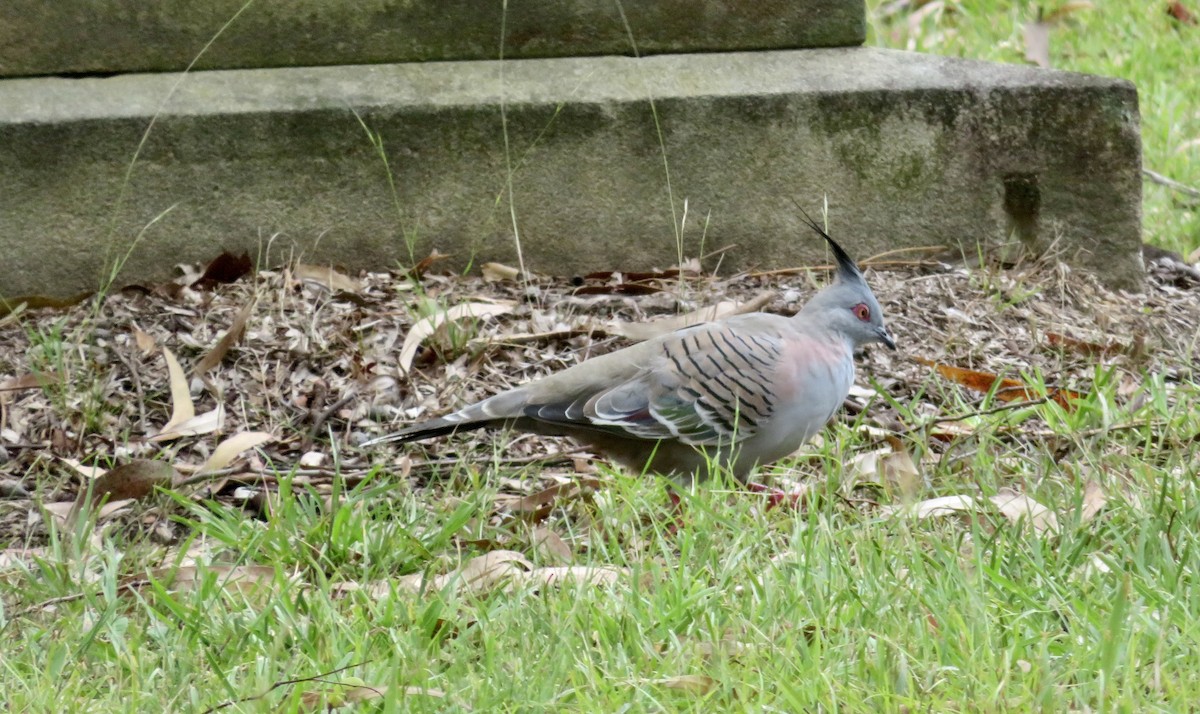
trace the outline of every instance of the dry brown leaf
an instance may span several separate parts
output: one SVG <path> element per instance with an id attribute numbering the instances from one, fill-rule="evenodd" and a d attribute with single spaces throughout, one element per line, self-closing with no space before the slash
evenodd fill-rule
<path id="1" fill-rule="evenodd" d="M 920 471 L 911 456 L 905 451 L 886 447 L 860 454 L 852 459 L 848 466 L 858 482 L 877 483 L 897 488 L 903 498 L 908 499 L 914 497 L 921 489 L 923 482 Z"/>
<path id="2" fill-rule="evenodd" d="M 119 500 L 115 500 L 104 503 L 97 511 L 95 516 L 97 523 L 105 521 L 128 512 L 131 510 L 131 506 L 136 502 L 135 499 L 123 499 Z"/>
<path id="3" fill-rule="evenodd" d="M 221 470 L 235 459 L 242 452 L 273 440 L 274 438 L 271 434 L 264 432 L 241 432 L 224 440 L 216 447 L 211 455 L 197 471 L 196 476 Z"/>
<path id="4" fill-rule="evenodd" d="M 342 682 L 326 688 L 303 692 L 300 697 L 300 711 L 324 712 L 338 710 L 357 703 L 376 700 L 385 697 L 389 689 L 386 685 L 375 686 L 367 685 L 355 677 L 350 677 Z M 421 696 L 441 699 L 447 696 L 441 689 L 412 686 L 400 687 L 404 697 Z M 458 708 L 471 712 L 471 707 L 459 703 Z"/>
<path id="5" fill-rule="evenodd" d="M 73 516 L 76 512 L 75 502 L 71 501 L 66 501 L 62 502 L 42 503 L 41 509 L 46 513 L 60 526 L 66 526 L 73 518 Z"/>
<path id="6" fill-rule="evenodd" d="M 631 340 L 644 341 L 686 327 L 735 315 L 759 311 L 775 297 L 775 291 L 764 291 L 746 302 L 724 301 L 717 304 L 680 315 L 645 322 L 633 323 L 612 321 L 603 328 L 607 333 L 624 337 Z"/>
<path id="7" fill-rule="evenodd" d="M 1051 510 L 1027 496 L 1005 488 L 989 500 L 1007 519 L 1014 523 L 1028 522 L 1038 534 L 1047 533 L 1054 534 L 1059 532 L 1059 526 L 1056 515 Z M 984 502 L 970 496 L 956 495 L 929 499 L 910 505 L 891 506 L 880 509 L 883 515 L 902 515 L 913 516 L 920 519 L 982 510 Z"/>
<path id="8" fill-rule="evenodd" d="M 136 459 L 112 469 L 95 479 L 80 492 L 77 502 L 82 505 L 85 499 L 90 498 L 91 503 L 97 503 L 102 500 L 141 499 L 153 492 L 156 486 L 169 488 L 176 476 L 176 472 L 168 462 L 143 459 Z"/>
<path id="9" fill-rule="evenodd" d="M 81 489 L 75 500 L 64 510 L 61 503 L 47 504 L 43 507 L 60 525 L 73 527 L 81 513 L 91 513 L 97 522 L 111 518 L 124 511 L 135 502 L 154 492 L 155 487 L 170 487 L 174 482 L 177 474 L 170 464 L 160 461 L 136 459 L 100 474 Z M 104 504 L 93 513 L 92 509 L 98 504 Z"/>
<path id="10" fill-rule="evenodd" d="M 60 375 L 56 372 L 48 372 L 44 373 L 32 372 L 22 375 L 8 378 L 0 382 L 0 392 L 20 391 L 41 388 L 46 385 L 60 380 Z"/>
<path id="11" fill-rule="evenodd" d="M 593 478 L 582 478 L 575 481 L 556 483 L 535 493 L 519 497 L 508 494 L 497 494 L 497 506 L 511 512 L 526 515 L 528 520 L 534 521 L 543 520 L 559 503 L 574 500 L 587 489 L 599 488 L 600 480 Z"/>
<path id="12" fill-rule="evenodd" d="M 975 426 L 962 421 L 944 421 L 934 424 L 928 433 L 930 439 L 935 439 L 942 442 L 951 442 L 957 439 L 972 436 L 977 430 Z"/>
<path id="13" fill-rule="evenodd" d="M 978 508 L 978 502 L 974 497 L 963 495 L 953 495 L 928 499 L 909 505 L 888 506 L 881 509 L 881 514 L 892 516 L 899 515 L 910 516 L 920 519 L 955 514 L 974 510 Z"/>
<path id="14" fill-rule="evenodd" d="M 482 277 L 485 282 L 491 282 L 514 281 L 521 275 L 519 269 L 499 263 L 493 262 L 486 262 L 481 267 Z"/>
<path id="15" fill-rule="evenodd" d="M 188 380 L 182 368 L 172 352 L 165 345 L 162 349 L 164 359 L 167 365 L 170 391 L 172 402 L 172 415 L 167 424 L 160 430 L 159 435 L 171 433 L 177 426 L 195 418 L 194 404 L 190 396 Z"/>
<path id="16" fill-rule="evenodd" d="M 345 693 L 345 700 L 352 703 L 382 698 L 388 690 L 387 686 L 372 687 L 367 685 L 360 685 L 352 688 Z M 413 686 L 406 686 L 401 689 L 405 696 L 423 696 L 441 699 L 447 696 L 444 691 L 436 688 L 429 688 Z"/>
<path id="17" fill-rule="evenodd" d="M 1040 397 L 1033 389 L 1016 380 L 999 377 L 990 373 L 947 365 L 920 357 L 914 357 L 915 361 L 933 368 L 944 377 L 972 390 L 985 393 L 995 390 L 995 398 L 1005 402 L 1011 402 L 1023 400 L 1035 400 Z M 1047 387 L 1047 396 L 1065 409 L 1072 409 L 1072 403 L 1083 396 L 1079 393 L 1071 390 Z"/>
<path id="18" fill-rule="evenodd" d="M 1094 357 L 1109 356 L 1132 353 L 1133 347 L 1114 342 L 1098 343 L 1081 340 L 1063 334 L 1052 332 L 1046 332 L 1045 337 L 1048 344 L 1063 349 L 1068 349 Z"/>
<path id="19" fill-rule="evenodd" d="M 1190 11 L 1184 3 L 1179 0 L 1173 0 L 1167 4 L 1167 14 L 1175 20 L 1182 24 L 1193 26 L 1198 24 L 1196 15 Z"/>
<path id="20" fill-rule="evenodd" d="M 69 466 L 77 473 L 89 481 L 97 479 L 105 474 L 108 470 L 97 466 L 87 466 L 75 459 L 68 457 L 59 457 L 60 461 Z"/>
<path id="21" fill-rule="evenodd" d="M 353 703 L 367 701 L 383 698 L 389 689 L 386 685 L 374 686 L 362 684 L 364 685 L 355 685 L 345 689 L 344 693 L 345 701 Z M 417 687 L 404 687 L 404 695 L 423 695 L 438 698 L 444 698 L 445 694 L 441 690 L 431 689 L 424 689 Z"/>
<path id="22" fill-rule="evenodd" d="M 574 555 L 571 549 L 559 535 L 552 530 L 543 526 L 535 526 L 531 531 L 530 539 L 534 549 L 543 559 L 553 562 L 569 562 L 573 560 Z"/>
<path id="23" fill-rule="evenodd" d="M 229 351 L 244 335 L 247 323 L 257 302 L 257 298 L 252 298 L 235 316 L 229 328 L 209 352 L 200 361 L 195 367 L 194 372 L 197 376 L 202 376 L 221 363 Z"/>
<path id="24" fill-rule="evenodd" d="M 1094 519 L 1105 506 L 1107 502 L 1107 495 L 1101 484 L 1093 479 L 1089 479 L 1085 485 L 1083 496 L 1079 512 L 1080 523 L 1087 523 Z"/>
<path id="25" fill-rule="evenodd" d="M 58 310 L 65 310 L 80 303 L 93 295 L 93 291 L 86 291 L 67 298 L 36 295 L 7 296 L 0 300 L 0 318 L 8 318 L 19 314 L 28 309 L 41 309 L 46 308 Z M 0 320 L 0 324 L 8 324 L 9 320 Z"/>
<path id="26" fill-rule="evenodd" d="M 421 279 L 435 263 L 442 261 L 451 257 L 451 254 L 443 254 L 435 248 L 428 256 L 417 263 L 411 271 L 410 275 L 417 279 Z"/>
<path id="27" fill-rule="evenodd" d="M 20 480 L 8 478 L 0 478 L 0 499 L 28 499 L 31 495 Z"/>
<path id="28" fill-rule="evenodd" d="M 715 688 L 716 682 L 713 678 L 706 675 L 677 675 L 677 676 L 648 680 L 644 683 L 657 685 L 666 688 L 697 695 L 707 694 Z"/>
<path id="29" fill-rule="evenodd" d="M 417 352 L 422 342 L 431 335 L 444 323 L 465 318 L 481 319 L 510 313 L 516 304 L 509 301 L 494 302 L 474 302 L 455 305 L 448 310 L 439 312 L 415 322 L 405 337 L 398 360 L 399 370 L 406 375 L 410 371 Z"/>
<path id="30" fill-rule="evenodd" d="M 522 572 L 515 573 L 510 580 L 513 585 L 526 584 L 553 586 L 572 584 L 600 587 L 613 585 L 629 574 L 624 568 L 605 566 L 563 566 L 561 567 L 544 567 Z"/>
<path id="31" fill-rule="evenodd" d="M 382 597 L 394 591 L 406 591 L 412 594 L 441 592 L 450 586 L 474 592 L 486 592 L 532 568 L 532 564 L 521 554 L 510 550 L 497 550 L 472 558 L 451 572 L 431 578 L 422 573 L 414 573 L 389 581 L 379 581 L 360 588 L 340 587 L 338 593 L 364 590 L 372 597 Z"/>
<path id="32" fill-rule="evenodd" d="M 559 586 L 571 584 L 599 587 L 615 584 L 628 575 L 628 571 L 622 568 L 603 566 L 535 567 L 520 553 L 508 550 L 496 550 L 470 559 L 460 567 L 448 573 L 430 578 L 420 572 L 387 581 L 380 581 L 364 584 L 345 582 L 332 585 L 331 592 L 335 597 L 361 591 L 371 598 L 383 598 L 394 592 L 405 592 L 413 594 L 444 592 L 447 588 L 479 594 L 484 594 L 498 588 L 510 589 L 523 586 Z"/>
<path id="33" fill-rule="evenodd" d="M 331 686 L 320 689 L 303 692 L 300 697 L 300 710 L 308 712 L 328 712 L 343 708 L 351 704 L 379 699 L 385 696 L 388 690 L 388 686 L 369 686 L 357 677 L 347 677 L 343 681 L 335 683 L 325 679 L 316 680 Z M 420 688 L 405 688 L 407 694 L 416 694 L 418 689 Z"/>
<path id="34" fill-rule="evenodd" d="M 143 331 L 135 325 L 131 330 L 137 347 L 142 356 L 147 356 L 153 352 L 158 346 L 154 337 Z"/>
<path id="35" fill-rule="evenodd" d="M 36 558 L 44 558 L 48 556 L 47 549 L 40 547 L 33 547 L 31 548 L 7 548 L 0 551 L 0 573 L 6 570 L 25 568 Z"/>
<path id="36" fill-rule="evenodd" d="M 251 591 L 273 583 L 275 576 L 275 569 L 269 566 L 251 565 L 227 566 L 211 565 L 203 567 L 193 565 L 174 568 L 162 568 L 151 571 L 151 576 L 162 581 L 167 588 L 174 592 L 188 592 L 196 590 L 203 581 L 206 573 L 213 574 L 217 583 L 223 588 L 237 590 L 243 592 Z"/>
<path id="37" fill-rule="evenodd" d="M 304 691 L 299 698 L 299 711 L 307 712 L 320 711 L 331 711 L 341 707 L 340 692 L 345 687 L 335 687 L 327 689 Z"/>
<path id="38" fill-rule="evenodd" d="M 1046 533 L 1057 534 L 1060 530 L 1057 518 L 1053 511 L 1024 494 L 1019 493 L 1011 489 L 1003 488 L 994 496 L 990 500 L 1011 522 L 1016 523 L 1028 522 L 1038 534 Z"/>
<path id="39" fill-rule="evenodd" d="M 358 292 L 361 288 L 359 282 L 353 278 L 335 270 L 330 266 L 322 266 L 303 264 L 297 264 L 292 271 L 295 278 L 301 281 L 313 283 L 330 290 L 353 293 Z"/>
<path id="40" fill-rule="evenodd" d="M 520 553 L 508 550 L 496 550 L 470 559 L 454 573 L 442 577 L 448 582 L 457 579 L 473 589 L 487 589 L 519 573 L 532 569 L 532 564 Z"/>
<path id="41" fill-rule="evenodd" d="M 208 264 L 203 273 L 192 285 L 193 288 L 200 289 L 211 288 L 220 284 L 227 284 L 235 282 L 246 275 L 251 273 L 253 269 L 253 262 L 248 252 L 243 251 L 242 255 L 236 255 L 226 250 Z"/>
<path id="42" fill-rule="evenodd" d="M 187 436 L 200 435 L 220 430 L 224 425 L 224 405 L 218 405 L 215 409 L 174 425 L 170 430 L 165 429 L 148 440 L 152 442 L 159 442 L 172 440 Z"/>

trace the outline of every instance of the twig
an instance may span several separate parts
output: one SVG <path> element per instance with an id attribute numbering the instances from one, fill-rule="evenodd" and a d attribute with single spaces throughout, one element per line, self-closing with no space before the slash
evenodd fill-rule
<path id="1" fill-rule="evenodd" d="M 114 350 L 118 358 L 125 366 L 128 370 L 132 380 L 136 395 L 139 414 L 139 427 L 144 432 L 149 432 L 148 423 L 145 405 L 145 399 L 139 373 L 136 367 L 136 363 L 127 356 L 123 350 Z"/>
<path id="2" fill-rule="evenodd" d="M 270 473 L 257 473 L 244 471 L 232 467 L 197 475 L 182 479 L 172 484 L 171 488 L 177 490 L 190 486 L 229 477 L 232 482 L 245 484 L 258 483 L 273 483 L 278 481 L 277 475 Z M 592 452 L 582 448 L 564 450 L 553 453 L 501 459 L 488 459 L 487 463 L 502 466 L 523 466 L 533 464 L 551 465 L 569 462 L 572 457 Z M 374 467 L 355 470 L 340 470 L 329 468 L 301 468 L 287 471 L 287 477 L 330 478 L 340 477 L 345 483 L 363 479 L 376 471 Z M 421 473 L 434 470 L 438 468 L 463 464 L 463 459 L 445 458 L 412 463 L 412 471 Z M 246 475 L 256 477 L 252 479 L 238 477 Z"/>
<path id="3" fill-rule="evenodd" d="M 1044 404 L 1050 401 L 1051 397 L 1047 396 L 1031 400 L 1016 402 L 1010 402 L 985 410 L 931 418 L 922 423 L 899 432 L 900 435 L 909 434 L 926 429 L 938 423 L 960 421 L 970 418 L 986 416 L 1006 411 Z"/>
<path id="4" fill-rule="evenodd" d="M 315 441 L 323 424 L 330 416 L 334 414 L 360 395 L 360 391 L 356 389 L 352 389 L 321 412 L 314 418 L 313 423 L 303 442 L 305 449 L 309 448 Z"/>
<path id="5" fill-rule="evenodd" d="M 569 462 L 574 456 L 591 452 L 586 449 L 582 448 L 561 451 L 550 454 L 545 454 L 522 457 L 514 457 L 503 459 L 489 459 L 486 463 L 504 466 L 519 466 L 533 464 L 543 464 L 548 465 Z M 413 470 L 431 470 L 445 466 L 452 466 L 461 464 L 464 460 L 458 459 L 437 459 L 413 463 Z"/>
<path id="6" fill-rule="evenodd" d="M 593 326 L 581 328 L 534 333 L 519 333 L 489 337 L 473 338 L 468 344 L 473 348 L 500 346 L 519 345 L 534 342 L 558 342 L 585 336 L 596 339 L 600 339 L 611 336 L 603 327 Z"/>
<path id="7" fill-rule="evenodd" d="M 735 243 L 728 245 L 716 249 L 698 257 L 697 260 L 703 261 L 716 256 L 721 256 L 725 253 L 741 246 Z"/>
<path id="8" fill-rule="evenodd" d="M 1096 427 L 1078 432 L 1070 436 L 1080 439 L 1121 431 L 1126 431 L 1141 428 L 1157 428 L 1169 426 L 1170 422 L 1166 420 L 1158 420 L 1154 421 L 1136 421 L 1100 427 Z M 1025 431 L 1024 433 L 1029 435 L 1041 438 L 1061 436 L 1063 435 L 1050 430 Z"/>
<path id="9" fill-rule="evenodd" d="M 1172 508 L 1167 524 L 1164 530 L 1165 538 L 1173 559 L 1178 563 L 1180 562 L 1179 554 L 1176 547 L 1175 540 L 1172 530 L 1178 513 L 1177 509 Z"/>
<path id="10" fill-rule="evenodd" d="M 1147 168 L 1142 167 L 1143 174 L 1154 183 L 1167 187 L 1194 198 L 1200 198 L 1200 190 L 1174 180 L 1166 176 Z"/>
<path id="11" fill-rule="evenodd" d="M 375 660 L 371 659 L 337 668 L 333 670 L 308 677 L 297 678 L 275 682 L 266 690 L 258 694 L 233 700 L 227 700 L 206 710 L 201 714 L 210 714 L 237 704 L 263 699 L 271 692 L 278 688 L 306 682 L 317 681 L 335 674 L 370 663 Z"/>
<path id="12" fill-rule="evenodd" d="M 833 271 L 837 266 L 826 264 L 801 266 L 745 273 L 742 277 L 751 278 L 756 278 L 800 274 L 812 271 Z M 879 260 L 874 257 L 857 263 L 864 268 L 931 267 L 936 267 L 942 264 L 935 261 L 919 260 Z M 909 251 L 921 251 L 932 252 L 944 250 L 944 247 L 925 246 L 913 248 L 892 250 L 880 254 L 880 256 Z"/>
<path id="13" fill-rule="evenodd" d="M 893 255 L 918 252 L 923 253 L 938 253 L 946 250 L 947 246 L 917 246 L 913 247 L 903 247 L 889 250 L 873 255 L 862 261 L 862 265 L 870 266 L 872 265 L 889 264 L 893 261 L 881 261 L 882 258 Z M 901 261 L 902 265 L 908 261 Z M 922 264 L 920 260 L 916 264 Z"/>
<path id="14" fill-rule="evenodd" d="M 104 591 L 91 591 L 70 594 L 47 599 L 17 612 L 11 617 L 10 621 L 23 617 L 33 612 L 55 605 L 76 601 L 88 597 L 100 597 L 104 596 Z M 118 584 L 116 588 L 117 593 L 129 591 L 134 591 L 151 583 L 149 579 L 139 579 Z"/>

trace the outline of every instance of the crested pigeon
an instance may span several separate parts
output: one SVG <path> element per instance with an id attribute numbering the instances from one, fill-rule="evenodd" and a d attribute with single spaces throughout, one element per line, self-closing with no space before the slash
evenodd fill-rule
<path id="1" fill-rule="evenodd" d="M 393 442 L 402 443 L 489 427 L 571 437 L 630 469 L 686 478 L 705 475 L 711 463 L 727 468 L 743 482 L 753 467 L 773 462 L 796 451 L 831 420 L 849 393 L 854 375 L 854 352 L 869 343 L 881 343 L 894 350 L 895 342 L 884 324 L 878 302 L 852 258 L 805 213 L 807 224 L 827 241 L 838 263 L 835 281 L 818 292 L 794 317 L 763 313 L 743 314 L 683 328 L 584 362 L 447 414 L 365 442 L 363 446 Z"/>

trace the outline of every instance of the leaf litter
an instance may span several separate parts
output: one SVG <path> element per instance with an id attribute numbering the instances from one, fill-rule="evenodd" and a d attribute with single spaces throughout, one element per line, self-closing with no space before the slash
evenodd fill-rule
<path id="1" fill-rule="evenodd" d="M 370 591 L 549 586 L 570 582 L 594 586 L 620 582 L 621 571 L 568 565 L 585 542 L 567 544 L 555 528 L 554 516 L 575 511 L 605 478 L 547 464 L 569 463 L 579 451 L 550 438 L 516 437 L 495 454 L 488 434 L 364 452 L 356 445 L 372 436 L 702 318 L 754 309 L 791 315 L 813 292 L 812 269 L 714 277 L 695 269 L 592 274 L 584 287 L 639 286 L 581 292 L 578 282 L 488 266 L 483 275 L 438 274 L 439 254 L 416 270 L 348 275 L 332 268 L 301 265 L 254 272 L 198 289 L 193 266 L 171 285 L 113 292 L 103 302 L 17 308 L 0 328 L 0 385 L 0 474 L 13 507 L 0 513 L 0 542 L 36 549 L 45 535 L 28 516 L 37 503 L 74 505 L 88 483 L 48 464 L 155 463 L 153 483 L 165 482 L 166 469 L 213 481 L 204 496 L 236 505 L 247 486 L 269 504 L 282 471 L 325 490 L 336 476 L 353 485 L 383 463 L 388 476 L 440 497 L 430 474 L 459 464 L 524 475 L 503 480 L 493 523 L 523 520 L 543 529 L 536 538 L 508 536 L 539 559 L 564 564 L 540 567 L 486 553 L 440 575 L 415 574 L 363 586 Z M 904 504 L 893 512 L 928 516 L 984 507 L 1053 534 L 1066 512 L 1035 501 L 1019 488 L 986 499 L 963 483 L 963 494 L 920 500 L 929 487 L 922 470 L 988 424 L 988 410 L 1008 410 L 1037 395 L 1067 405 L 1086 399 L 1098 368 L 1118 374 L 1131 404 L 1150 375 L 1170 385 L 1195 379 L 1196 362 L 1188 347 L 1199 329 L 1200 289 L 1154 263 L 1142 293 L 1109 291 L 1090 278 L 1048 261 L 1006 271 L 921 259 L 868 274 L 902 350 L 866 353 L 844 419 L 866 412 L 862 424 L 880 435 L 895 435 L 874 455 L 848 459 L 864 479 L 894 484 Z M 30 341 L 40 320 L 56 320 L 73 361 L 48 366 Z M 1010 429 L 999 412 L 992 433 L 1035 446 L 1050 433 L 1035 415 Z M 1088 486 L 1079 520 L 1094 518 L 1104 508 L 1104 488 Z M 428 344 L 449 323 L 458 323 L 463 339 Z M 432 300 L 440 309 L 423 318 L 417 304 Z M 108 488 L 109 503 L 138 499 Z M 1021 374 L 1050 377 L 1046 384 L 1025 384 Z M 877 395 L 908 406 L 904 414 Z M 243 455 L 246 465 L 232 475 L 231 466 Z"/>

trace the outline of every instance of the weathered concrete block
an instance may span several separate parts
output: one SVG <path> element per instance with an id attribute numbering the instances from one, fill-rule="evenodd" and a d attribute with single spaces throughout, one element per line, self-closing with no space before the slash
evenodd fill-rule
<path id="1" fill-rule="evenodd" d="M 505 15 L 503 3 L 474 0 L 295 0 L 286 3 L 256 2 L 242 10 L 245 0 L 51 0 L 6 0 L 0 4 L 0 76 L 184 70 L 218 32 L 213 45 L 199 59 L 194 69 L 219 69 L 451 60 L 491 60 L 502 56 L 507 59 L 614 54 L 632 56 L 631 33 L 641 54 L 849 46 L 863 43 L 866 35 L 864 0 L 624 0 L 512 0 Z"/>
<path id="2" fill-rule="evenodd" d="M 1122 286 L 1140 280 L 1140 146 L 1135 89 L 1126 81 L 865 48 L 824 50 L 450 63 L 194 73 L 171 94 L 177 76 L 146 75 L 93 79 L 31 79 L 0 83 L 0 294 L 71 293 L 97 285 L 111 262 L 145 229 L 122 274 L 124 282 L 161 278 L 178 262 L 209 259 L 220 249 L 267 249 L 274 260 L 294 249 L 352 267 L 382 268 L 409 260 L 408 235 L 418 259 L 434 246 L 459 260 L 516 260 L 506 181 L 510 163 L 516 216 L 527 266 L 551 273 L 667 266 L 677 261 L 676 229 L 687 199 L 682 251 L 694 256 L 721 246 L 738 246 L 723 257 L 725 268 L 792 266 L 823 255 L 823 247 L 799 223 L 792 198 L 813 209 L 828 195 L 832 233 L 860 257 L 904 246 L 949 245 L 974 255 L 978 245 L 1010 241 L 1014 234 L 1037 246 L 1053 242 L 1071 260 Z M 396 194 L 380 157 L 354 113 L 384 142 Z M 162 109 L 131 172 L 131 158 L 151 118 Z M 671 180 L 668 194 L 660 136 L 648 97 L 653 96 Z M 501 101 L 506 105 L 510 157 L 506 161 Z"/>

